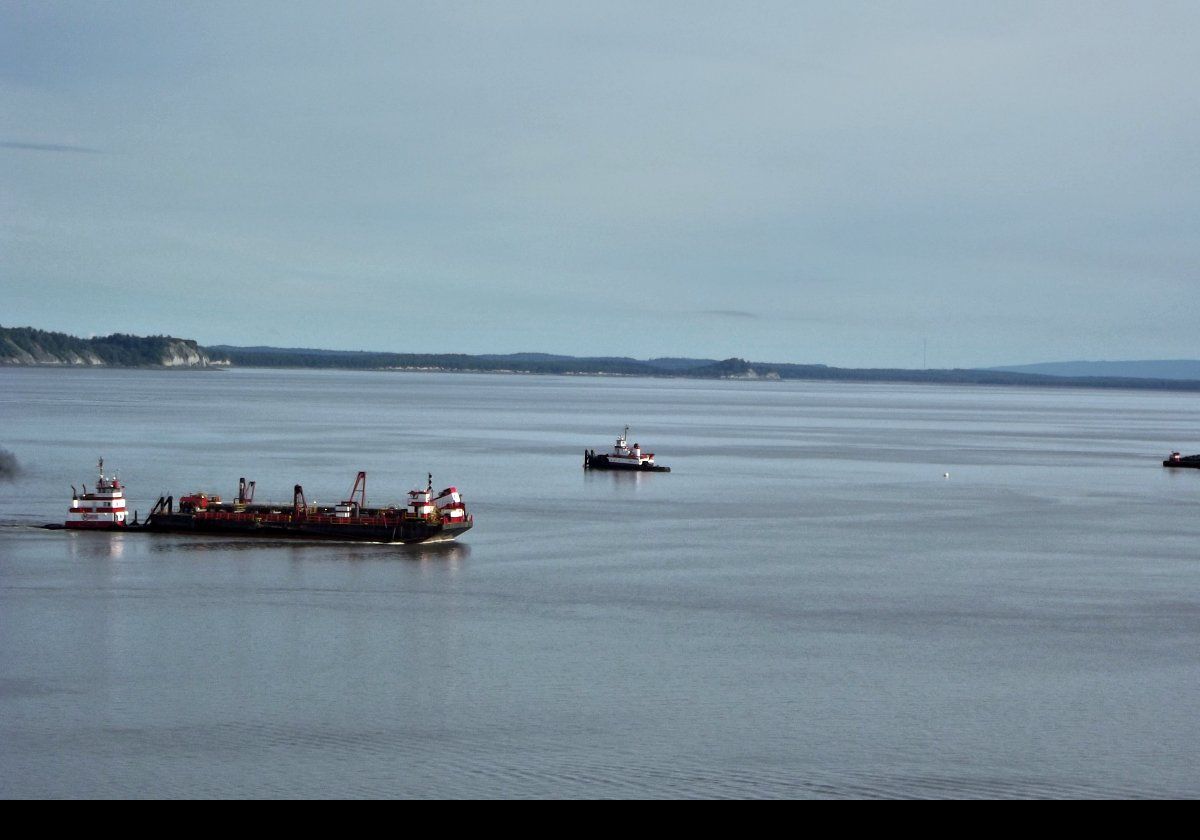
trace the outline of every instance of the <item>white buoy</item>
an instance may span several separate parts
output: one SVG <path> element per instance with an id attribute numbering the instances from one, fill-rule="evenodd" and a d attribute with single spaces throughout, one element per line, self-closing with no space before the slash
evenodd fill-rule
<path id="1" fill-rule="evenodd" d="M 949 472 L 945 472 L 943 476 L 946 480 L 947 479 L 950 477 L 950 473 Z"/>

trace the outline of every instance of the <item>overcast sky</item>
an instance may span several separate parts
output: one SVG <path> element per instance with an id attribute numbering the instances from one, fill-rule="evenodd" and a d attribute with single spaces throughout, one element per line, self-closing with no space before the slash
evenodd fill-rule
<path id="1" fill-rule="evenodd" d="M 931 368 L 1072 359 L 1196 358 L 1200 260 L 1200 3 L 902 3 L 390 2 L 375 3 L 58 3 L 1 1 L 0 10 L 0 323 L 78 333 L 165 333 L 219 343 L 427 352 L 552 352 L 578 355 L 691 356 L 864 366 L 920 367 L 925 340 Z"/>

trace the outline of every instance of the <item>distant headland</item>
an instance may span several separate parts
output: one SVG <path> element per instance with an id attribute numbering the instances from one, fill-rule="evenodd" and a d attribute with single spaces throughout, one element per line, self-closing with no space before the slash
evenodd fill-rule
<path id="1" fill-rule="evenodd" d="M 143 337 L 118 333 L 102 337 L 83 339 L 61 333 L 45 331 L 29 327 L 0 327 L 0 365 L 20 365 L 96 367 L 102 366 L 199 368 L 229 364 L 224 360 L 215 360 L 193 340 L 164 336 Z"/>
<path id="2" fill-rule="evenodd" d="M 1186 391 L 1200 391 L 1200 380 L 1104 375 L 1059 375 L 1010 369 L 932 369 L 840 368 L 817 364 L 754 362 L 735 357 L 722 360 L 668 357 L 641 360 L 627 357 L 579 357 L 539 353 L 489 354 L 423 354 L 221 345 L 201 346 L 195 340 L 163 336 L 142 337 L 120 334 L 86 339 L 25 327 L 0 329 L 0 365 L 96 367 L 103 366 L 185 368 L 290 368 L 654 377 L 741 380 L 804 380 L 1140 389 Z"/>

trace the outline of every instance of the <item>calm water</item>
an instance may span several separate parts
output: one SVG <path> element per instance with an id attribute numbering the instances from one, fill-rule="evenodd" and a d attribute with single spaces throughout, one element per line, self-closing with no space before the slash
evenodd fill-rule
<path id="1" fill-rule="evenodd" d="M 0 484 L 0 797 L 390 796 L 415 797 L 1200 796 L 1200 471 L 1170 472 L 1157 463 L 1171 448 L 1200 451 L 1197 395 L 956 387 L 366 373 L 84 371 L 0 369 L 0 445 L 17 456 L 23 472 Z M 459 485 L 477 520 L 462 544 L 424 548 L 47 532 L 32 526 L 63 519 L 72 484 L 92 483 L 98 455 L 126 481 L 133 506 L 144 512 L 159 495 L 201 488 L 235 496 L 238 476 L 257 480 L 259 497 L 288 501 L 296 481 L 321 503 L 346 495 L 358 469 L 368 470 L 368 501 L 399 500 L 432 470 L 436 486 Z M 624 424 L 675 471 L 668 475 L 584 474 L 581 450 L 606 447 Z"/>

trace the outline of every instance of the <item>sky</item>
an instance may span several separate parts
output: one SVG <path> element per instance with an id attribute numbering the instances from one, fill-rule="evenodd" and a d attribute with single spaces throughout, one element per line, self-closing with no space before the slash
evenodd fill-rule
<path id="1" fill-rule="evenodd" d="M 176 335 L 208 343 L 390 351 L 704 357 L 868 367 L 969 367 L 1075 359 L 1197 358 L 1200 228 L 1200 2 L 586 2 L 66 2 L 0 0 L 0 326 L 31 326 L 86 336 L 121 332 Z"/>

